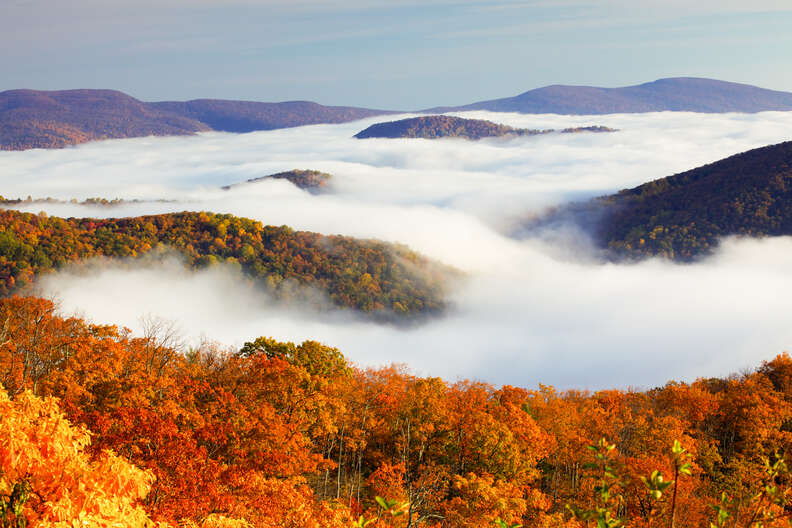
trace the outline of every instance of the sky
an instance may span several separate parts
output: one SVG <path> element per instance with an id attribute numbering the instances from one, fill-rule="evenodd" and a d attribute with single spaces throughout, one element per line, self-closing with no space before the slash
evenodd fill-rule
<path id="1" fill-rule="evenodd" d="M 206 339 L 234 348 L 261 335 L 297 342 L 313 339 L 338 348 L 351 360 L 366 367 L 402 362 L 417 374 L 481 380 L 533 388 L 540 382 L 562 388 L 651 388 L 672 380 L 692 380 L 700 376 L 723 376 L 758 366 L 791 346 L 789 314 L 792 309 L 792 236 L 760 240 L 727 240 L 714 256 L 692 266 L 653 259 L 636 264 L 602 262 L 584 233 L 570 225 L 514 236 L 523 221 L 555 205 L 601 195 L 709 163 L 739 152 L 789 139 L 792 112 L 764 112 L 756 114 L 702 114 L 675 112 L 596 116 L 523 115 L 470 112 L 458 115 L 492 120 L 517 127 L 542 129 L 602 125 L 618 129 L 612 133 L 553 134 L 481 140 L 356 139 L 352 136 L 377 120 L 237 134 L 213 132 L 190 137 L 140 138 L 94 142 L 67 149 L 0 152 L 0 187 L 5 197 L 48 196 L 68 201 L 96 196 L 142 200 L 113 208 L 53 202 L 22 204 L 23 211 L 70 217 L 126 216 L 188 210 L 230 213 L 297 229 L 399 242 L 462 271 L 466 278 L 449 292 L 452 308 L 442 316 L 406 329 L 362 320 L 349 311 L 323 312 L 300 306 L 285 308 L 248 287 L 233 270 L 221 268 L 190 273 L 179 260 L 126 263 L 100 262 L 47 275 L 38 282 L 39 294 L 58 299 L 64 314 L 78 313 L 95 322 L 117 324 L 142 332 L 141 317 L 148 315 L 174 321 L 187 341 Z M 323 170 L 332 174 L 329 193 L 315 196 L 279 179 L 224 189 L 220 187 L 294 168 Z"/>
<path id="2" fill-rule="evenodd" d="M 3 0 L 0 4 L 0 89 L 115 88 L 146 101 L 217 98 L 265 101 L 311 100 L 326 104 L 410 110 L 510 96 L 548 84 L 623 86 L 675 76 L 710 77 L 792 92 L 792 71 L 787 63 L 792 45 L 792 4 L 786 0 L 538 0 L 74 0 Z"/>

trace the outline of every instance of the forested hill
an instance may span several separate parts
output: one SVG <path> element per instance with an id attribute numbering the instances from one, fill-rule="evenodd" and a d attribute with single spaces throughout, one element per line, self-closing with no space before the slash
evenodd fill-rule
<path id="1" fill-rule="evenodd" d="M 285 299 L 301 295 L 301 289 L 294 286 L 307 286 L 324 293 L 335 306 L 357 309 L 379 318 L 390 319 L 438 312 L 445 308 L 444 293 L 454 272 L 403 247 L 376 241 L 295 231 L 287 227 L 264 226 L 259 222 L 234 216 L 209 213 L 179 213 L 120 219 L 64 219 L 0 209 L 0 294 L 7 294 L 32 281 L 36 275 L 93 257 L 134 257 L 173 250 L 183 255 L 188 264 L 197 268 L 223 263 L 236 267 L 274 294 Z"/>
<path id="2" fill-rule="evenodd" d="M 330 107 L 304 101 L 274 103 L 216 100 L 146 103 L 118 91 L 106 90 L 77 90 L 55 91 L 13 90 L 0 93 L 0 150 L 23 150 L 33 148 L 58 148 L 102 139 L 152 136 L 187 135 L 209 130 L 236 132 L 275 129 L 322 123 L 341 123 L 387 113 L 383 111 L 349 107 Z"/>
<path id="3" fill-rule="evenodd" d="M 703 78 L 682 77 L 661 79 L 656 81 L 633 86 L 610 88 L 586 86 L 553 85 L 527 91 L 517 96 L 478 102 L 462 106 L 433 108 L 425 112 L 438 113 L 452 111 L 484 110 L 497 112 L 544 113 L 583 115 L 618 113 L 634 113 L 664 111 L 685 111 L 710 113 L 733 112 L 792 111 L 792 93 L 765 89 L 750 85 Z"/>
<path id="4" fill-rule="evenodd" d="M 434 115 L 422 117 L 409 118 L 396 121 L 379 123 L 372 125 L 354 136 L 359 139 L 374 138 L 417 138 L 432 139 L 448 137 L 455 137 L 476 140 L 491 137 L 536 135 L 554 132 L 554 130 L 547 129 L 543 130 L 515 128 L 489 121 L 463 118 L 445 115 Z M 591 132 L 610 132 L 614 129 L 600 126 L 592 126 L 563 129 L 562 133 Z"/>
<path id="5" fill-rule="evenodd" d="M 320 193 L 326 191 L 332 175 L 324 172 L 313 170 L 292 169 L 292 170 L 277 173 L 260 177 L 250 179 L 245 182 L 224 186 L 223 189 L 227 190 L 242 185 L 264 181 L 271 179 L 281 179 L 286 180 L 301 189 L 306 190 L 312 193 Z"/>
<path id="6" fill-rule="evenodd" d="M 636 256 L 661 255 L 675 259 L 689 260 L 700 254 L 706 254 L 716 245 L 720 237 L 728 235 L 770 236 L 792 235 L 792 141 L 752 150 L 685 172 L 651 182 L 596 201 L 596 207 L 605 208 L 597 235 L 601 244 L 619 254 Z"/>

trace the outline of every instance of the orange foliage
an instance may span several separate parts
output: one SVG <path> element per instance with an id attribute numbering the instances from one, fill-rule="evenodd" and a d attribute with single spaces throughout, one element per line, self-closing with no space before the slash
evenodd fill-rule
<path id="1" fill-rule="evenodd" d="M 187 526 L 334 527 L 351 526 L 351 517 L 381 518 L 370 526 L 484 526 L 494 521 L 540 527 L 582 527 L 565 508 L 566 503 L 593 508 L 596 480 L 585 466 L 591 455 L 586 446 L 605 436 L 614 443 L 613 464 L 620 477 L 613 490 L 623 497 L 618 509 L 627 526 L 663 526 L 672 508 L 669 500 L 651 501 L 643 479 L 658 469 L 665 479 L 673 479 L 675 468 L 669 447 L 677 439 L 689 457 L 689 475 L 680 475 L 676 491 L 676 528 L 707 526 L 722 489 L 735 500 L 729 506 L 734 517 L 744 518 L 757 508 L 756 492 L 767 477 L 760 460 L 792 445 L 792 360 L 785 354 L 740 377 L 670 384 L 647 391 L 558 392 L 547 386 L 534 391 L 463 381 L 451 384 L 441 379 L 414 376 L 401 367 L 360 370 L 349 364 L 338 350 L 310 341 L 297 345 L 259 337 L 236 352 L 206 348 L 185 351 L 170 347 L 168 333 L 139 338 L 111 326 L 90 325 L 79 319 L 58 317 L 51 301 L 14 297 L 0 300 L 0 381 L 4 386 L 0 432 L 1 493 L 9 502 L 27 481 L 39 495 L 31 494 L 24 511 L 32 522 L 52 522 L 76 516 L 109 515 L 102 505 L 112 504 L 119 516 Z M 383 517 L 376 495 L 410 504 L 398 518 Z M 91 443 L 81 426 L 94 432 Z M 60 411 L 49 396 L 60 398 Z"/>

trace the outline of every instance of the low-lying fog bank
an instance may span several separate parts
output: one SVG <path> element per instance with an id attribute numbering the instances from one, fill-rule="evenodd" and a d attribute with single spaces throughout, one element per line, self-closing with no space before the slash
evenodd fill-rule
<path id="1" fill-rule="evenodd" d="M 534 116 L 477 112 L 459 114 L 526 128 L 560 128 L 601 124 L 621 130 L 610 134 L 571 134 L 485 140 L 356 140 L 351 136 L 378 119 L 340 125 L 324 125 L 238 135 L 212 133 L 190 138 L 148 138 L 101 142 L 58 151 L 0 152 L 0 193 L 8 198 L 49 196 L 64 200 L 96 197 L 144 200 L 111 206 L 47 203 L 20 204 L 17 208 L 63 216 L 125 216 L 187 210 L 208 210 L 255 218 L 267 224 L 399 242 L 470 273 L 468 284 L 454 295 L 455 309 L 445 317 L 407 330 L 361 322 L 358 318 L 277 307 L 220 269 L 188 274 L 179 265 L 151 265 L 138 270 L 108 268 L 87 277 L 67 271 L 42 279 L 43 292 L 60 297 L 65 311 L 81 311 L 97 322 L 114 322 L 135 328 L 140 315 L 149 313 L 180 321 L 185 336 L 202 336 L 235 345 L 262 334 L 297 341 L 313 338 L 337 347 L 363 366 L 402 361 L 419 373 L 531 386 L 539 382 L 565 387 L 651 386 L 672 379 L 725 374 L 760 362 L 789 347 L 792 331 L 786 319 L 792 295 L 792 242 L 788 239 L 729 241 L 713 258 L 691 266 L 658 261 L 617 265 L 598 262 L 584 237 L 575 234 L 517 241 L 504 235 L 515 220 L 553 205 L 613 191 L 698 166 L 755 147 L 788 139 L 792 113 L 728 114 L 665 113 L 599 116 Z M 312 195 L 283 180 L 266 181 L 222 191 L 221 186 L 295 168 L 320 170 L 333 174 L 330 195 Z"/>
<path id="2" fill-rule="evenodd" d="M 364 366 L 403 362 L 420 374 L 467 378 L 532 387 L 539 382 L 565 388 L 592 388 L 659 385 L 668 380 L 723 375 L 757 364 L 788 348 L 792 338 L 788 317 L 792 296 L 792 238 L 761 240 L 730 240 L 708 261 L 694 265 L 681 265 L 655 260 L 623 265 L 561 261 L 548 256 L 540 245 L 527 243 L 485 272 L 473 273 L 467 285 L 454 295 L 455 309 L 445 317 L 406 329 L 374 324 L 349 315 L 284 308 L 244 285 L 228 270 L 218 269 L 192 273 L 176 264 L 150 265 L 138 270 L 109 267 L 89 276 L 64 272 L 45 277 L 41 282 L 42 293 L 60 298 L 64 312 L 76 311 L 98 322 L 111 321 L 141 332 L 140 314 L 148 314 L 177 321 L 184 336 L 201 337 L 235 346 L 261 335 L 296 341 L 315 339 L 339 348 L 352 360 Z"/>

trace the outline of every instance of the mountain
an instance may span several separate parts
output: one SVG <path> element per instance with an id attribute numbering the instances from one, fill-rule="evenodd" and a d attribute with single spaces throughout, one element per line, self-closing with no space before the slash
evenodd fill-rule
<path id="1" fill-rule="evenodd" d="M 230 185 L 222 187 L 224 190 L 228 190 L 239 185 L 254 183 L 270 179 L 285 179 L 301 189 L 314 193 L 326 192 L 328 184 L 332 177 L 330 174 L 314 170 L 306 170 L 294 169 L 292 170 L 250 179 L 243 183 Z"/>
<path id="2" fill-rule="evenodd" d="M 222 100 L 202 99 L 184 102 L 158 102 L 149 104 L 152 108 L 173 113 L 202 123 L 216 131 L 241 132 L 287 128 L 312 124 L 333 123 L 342 123 L 395 112 L 352 107 L 324 106 L 313 102 L 297 101 L 274 103 Z"/>
<path id="3" fill-rule="evenodd" d="M 416 138 L 433 139 L 447 137 L 458 137 L 475 140 L 490 137 L 536 135 L 551 133 L 555 130 L 520 129 L 484 120 L 467 119 L 463 118 L 443 115 L 410 118 L 396 121 L 373 124 L 353 137 L 360 139 L 373 138 Z M 589 127 L 569 128 L 561 131 L 562 133 L 593 132 L 607 132 L 615 130 L 606 127 L 596 126 Z"/>
<path id="4" fill-rule="evenodd" d="M 46 92 L 30 90 L 14 90 L 0 93 L 0 150 L 23 150 L 33 148 L 58 148 L 100 139 L 132 137 L 155 135 L 185 135 L 210 130 L 210 127 L 193 119 L 160 110 L 118 91 L 106 90 L 75 90 Z"/>
<path id="5" fill-rule="evenodd" d="M 323 123 L 341 123 L 390 112 L 350 107 L 329 107 L 310 102 L 299 101 L 275 103 L 215 100 L 199 100 L 183 102 L 143 102 L 121 92 L 110 90 L 77 90 L 55 91 L 13 90 L 0 93 L 0 150 L 24 150 L 32 148 L 58 148 L 101 139 L 151 136 L 188 135 L 203 131 L 248 132 Z"/>
<path id="6" fill-rule="evenodd" d="M 494 112 L 545 113 L 583 115 L 618 113 L 635 113 L 661 111 L 686 111 L 708 113 L 735 112 L 751 113 L 763 111 L 792 111 L 792 93 L 765 89 L 749 85 L 702 78 L 682 77 L 662 79 L 634 86 L 615 88 L 607 88 L 583 86 L 553 85 L 528 91 L 514 97 L 483 101 L 456 107 L 442 107 L 425 110 L 428 114 L 455 111 L 485 110 Z"/>
<path id="7" fill-rule="evenodd" d="M 342 123 L 379 115 L 397 113 L 392 111 L 351 107 L 325 106 L 304 100 L 275 103 L 204 99 L 181 102 L 143 102 L 116 90 L 85 90 L 57 91 L 15 90 L 0 92 L 0 150 L 23 150 L 33 148 L 58 148 L 101 139 L 149 136 L 188 135 L 203 131 L 249 132 L 324 123 Z M 579 115 L 662 111 L 727 112 L 792 111 L 792 93 L 769 90 L 749 85 L 699 78 L 669 78 L 634 86 L 615 88 L 555 85 L 528 91 L 515 97 L 484 101 L 458 107 L 441 107 L 424 111 L 433 113 L 476 110 L 504 112 L 574 114 Z M 385 137 L 430 137 L 432 128 L 443 129 L 445 125 L 432 124 L 425 132 L 406 132 L 427 135 Z M 495 130 L 491 135 L 501 135 Z"/>
<path id="8" fill-rule="evenodd" d="M 731 235 L 764 236 L 792 235 L 792 141 L 752 150 L 691 170 L 644 184 L 594 201 L 588 207 L 601 212 L 596 234 L 599 244 L 618 255 L 636 257 L 659 255 L 678 260 L 688 260 L 710 252 L 718 243 L 720 237 Z"/>

